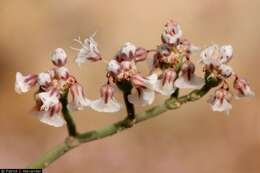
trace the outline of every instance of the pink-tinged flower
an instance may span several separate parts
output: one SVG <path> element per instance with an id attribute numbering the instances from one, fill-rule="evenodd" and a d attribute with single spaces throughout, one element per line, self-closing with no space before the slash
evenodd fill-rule
<path id="1" fill-rule="evenodd" d="M 61 79 L 65 80 L 68 79 L 68 78 L 70 75 L 68 68 L 64 67 L 60 67 L 56 69 L 56 73 L 58 78 Z"/>
<path id="2" fill-rule="evenodd" d="M 61 114 L 61 111 L 62 107 L 61 103 L 58 103 L 53 106 L 47 111 L 42 111 L 37 109 L 37 105 L 33 113 L 38 117 L 41 122 L 47 124 L 51 126 L 58 127 L 60 127 L 66 124 L 66 122 Z"/>
<path id="3" fill-rule="evenodd" d="M 49 86 L 50 85 L 52 81 L 50 73 L 46 72 L 41 72 L 43 73 L 39 73 L 38 76 L 38 80 L 37 81 L 40 86 L 45 88 Z"/>
<path id="4" fill-rule="evenodd" d="M 232 107 L 231 103 L 230 105 L 231 95 L 225 88 L 222 87 L 216 90 L 214 95 L 210 97 L 210 99 L 208 101 L 211 106 L 213 111 L 223 112 L 227 112 L 225 113 L 229 114 L 229 112 L 232 108 Z"/>
<path id="5" fill-rule="evenodd" d="M 63 49 L 62 48 L 58 48 L 56 49 L 52 52 L 51 57 L 52 63 L 56 66 L 60 67 L 65 65 L 67 62 L 67 55 Z"/>
<path id="6" fill-rule="evenodd" d="M 196 76 L 194 72 L 195 72 L 195 66 L 190 60 L 186 60 L 183 64 L 181 70 L 179 78 L 175 81 L 174 85 L 178 88 L 195 89 L 200 89 L 205 83 L 203 78 Z"/>
<path id="7" fill-rule="evenodd" d="M 57 90 L 56 89 L 52 89 L 50 90 L 45 92 L 41 92 L 37 94 L 37 96 L 41 102 L 42 104 L 40 108 L 41 111 L 47 111 L 51 110 L 52 107 L 59 103 L 59 98 L 60 96 Z"/>
<path id="8" fill-rule="evenodd" d="M 136 74 L 131 77 L 131 81 L 133 85 L 136 90 L 137 91 L 133 93 L 128 96 L 128 98 L 129 102 L 130 102 L 137 105 L 143 106 L 152 104 L 155 98 L 155 94 L 154 92 L 155 86 L 157 79 L 157 75 L 155 74 L 153 74 L 145 78 L 143 77 L 139 74 Z"/>
<path id="9" fill-rule="evenodd" d="M 172 45 L 176 44 L 179 39 L 180 39 L 182 35 L 182 31 L 179 24 L 178 24 L 172 20 L 171 20 L 167 22 L 164 28 L 164 30 L 161 37 L 164 44 L 165 43 L 171 45 Z"/>
<path id="10" fill-rule="evenodd" d="M 84 44 L 81 40 L 80 42 L 80 39 L 76 40 L 81 46 L 81 48 L 77 50 L 79 51 L 77 56 L 75 60 L 75 62 L 79 65 L 86 62 L 88 60 L 93 61 L 93 62 L 101 60 L 102 58 L 100 54 L 100 52 L 97 46 L 97 44 L 93 37 L 93 36 L 90 37 L 84 40 Z"/>
<path id="11" fill-rule="evenodd" d="M 233 84 L 234 89 L 237 91 L 237 98 L 245 97 L 254 96 L 255 96 L 255 94 L 251 89 L 247 80 L 243 78 L 237 77 L 236 77 Z"/>
<path id="12" fill-rule="evenodd" d="M 156 82 L 155 87 L 155 91 L 159 92 L 161 94 L 166 96 L 170 96 L 176 89 L 176 87 L 174 87 L 174 83 L 177 77 L 177 74 L 175 70 L 173 69 L 169 69 L 165 71 L 164 70 L 163 74 L 160 75 L 158 80 Z"/>
<path id="13" fill-rule="evenodd" d="M 37 82 L 37 75 L 32 74 L 26 75 L 21 74 L 23 73 L 17 72 L 16 75 L 15 87 L 15 91 L 19 94 L 25 93 L 29 91 Z"/>
<path id="14" fill-rule="evenodd" d="M 84 89 L 80 84 L 76 83 L 74 84 L 70 87 L 70 90 L 69 90 L 72 97 L 72 102 L 70 102 L 68 106 L 70 110 L 82 110 L 84 108 L 89 106 L 91 101 L 86 98 L 85 94 Z"/>
<path id="15" fill-rule="evenodd" d="M 223 77 L 227 78 L 234 74 L 233 69 L 229 66 L 225 64 L 221 64 L 219 67 L 220 73 Z"/>
<path id="16" fill-rule="evenodd" d="M 120 67 L 121 69 L 120 64 L 115 60 L 113 59 L 109 61 L 107 65 L 107 71 L 110 72 L 111 72 L 116 75 L 117 74 L 120 72 Z"/>
<path id="17" fill-rule="evenodd" d="M 129 42 L 128 42 L 124 44 L 118 52 L 115 58 L 118 62 L 126 61 L 130 61 L 134 60 L 136 62 L 142 61 L 146 59 L 147 55 L 147 53 L 146 49 L 139 47 L 137 47 L 133 44 Z"/>
<path id="18" fill-rule="evenodd" d="M 91 102 L 90 107 L 91 105 L 91 108 L 99 112 L 116 112 L 120 111 L 121 107 L 121 106 L 118 102 L 114 97 L 114 90 L 113 86 L 109 84 L 106 84 L 102 86 L 100 92 L 101 98 L 98 99 Z"/>

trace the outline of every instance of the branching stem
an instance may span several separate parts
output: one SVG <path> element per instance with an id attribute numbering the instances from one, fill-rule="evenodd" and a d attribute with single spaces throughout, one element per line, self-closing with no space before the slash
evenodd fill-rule
<path id="1" fill-rule="evenodd" d="M 74 148 L 81 144 L 104 138 L 115 134 L 132 127 L 133 126 L 129 126 L 129 119 L 128 117 L 122 121 L 116 122 L 107 126 L 106 127 L 82 133 L 77 133 L 75 126 L 73 122 L 66 109 L 64 109 L 63 111 L 65 119 L 67 117 L 68 128 L 70 136 L 62 143 L 58 145 L 42 156 L 37 160 L 27 167 L 30 168 L 45 168 L 64 154 Z M 135 116 L 135 121 L 132 123 L 136 124 L 149 119 L 157 116 L 167 111 L 167 110 L 176 109 L 180 108 L 184 103 L 195 101 L 199 99 L 205 95 L 210 89 L 217 86 L 221 81 L 217 80 L 213 81 L 214 80 L 208 80 L 206 84 L 200 89 L 191 91 L 189 94 L 179 97 L 171 97 L 162 104 L 154 107 L 143 112 L 134 114 Z M 132 109 L 130 106 L 130 111 L 134 111 Z M 65 106 L 66 102 L 64 101 Z"/>

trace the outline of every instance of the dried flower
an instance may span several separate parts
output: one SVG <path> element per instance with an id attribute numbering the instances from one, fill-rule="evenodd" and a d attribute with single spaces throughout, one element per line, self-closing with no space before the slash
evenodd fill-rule
<path id="1" fill-rule="evenodd" d="M 79 65 L 86 62 L 88 60 L 93 61 L 93 62 L 101 60 L 102 58 L 100 54 L 99 50 L 97 46 L 97 44 L 93 37 L 95 36 L 92 36 L 84 40 L 84 42 L 83 42 L 79 39 L 75 39 L 76 43 L 77 42 L 81 45 L 81 49 L 75 49 L 78 50 L 78 54 L 75 60 L 75 62 Z"/>

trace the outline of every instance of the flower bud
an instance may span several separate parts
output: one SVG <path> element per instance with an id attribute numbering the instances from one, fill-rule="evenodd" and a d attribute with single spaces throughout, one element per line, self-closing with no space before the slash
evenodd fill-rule
<path id="1" fill-rule="evenodd" d="M 54 65 L 58 66 L 59 67 L 64 66 L 67 62 L 67 56 L 65 52 L 62 48 L 59 48 L 55 49 L 51 55 L 51 59 Z"/>
<path id="2" fill-rule="evenodd" d="M 64 80 L 68 79 L 69 75 L 69 71 L 68 68 L 64 67 L 60 67 L 56 69 L 56 73 L 59 79 L 63 79 Z"/>
<path id="3" fill-rule="evenodd" d="M 182 35 L 182 31 L 179 24 L 178 24 L 172 20 L 171 20 L 167 22 L 164 28 L 164 30 L 161 37 L 162 38 L 162 42 L 167 44 L 172 45 L 176 44 L 179 39 L 180 39 Z"/>

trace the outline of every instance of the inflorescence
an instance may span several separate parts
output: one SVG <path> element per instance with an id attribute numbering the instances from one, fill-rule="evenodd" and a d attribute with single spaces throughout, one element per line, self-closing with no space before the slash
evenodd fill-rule
<path id="1" fill-rule="evenodd" d="M 203 50 L 198 47 L 193 45 L 188 39 L 184 38 L 179 24 L 171 20 L 165 24 L 161 37 L 162 42 L 154 49 L 149 50 L 129 42 L 125 43 L 107 64 L 107 69 L 106 73 L 107 81 L 100 89 L 100 98 L 93 100 L 87 99 L 83 87 L 65 66 L 67 62 L 67 56 L 65 52 L 62 48 L 55 49 L 51 55 L 51 60 L 55 67 L 41 73 L 24 75 L 18 71 L 16 74 L 15 91 L 20 94 L 28 92 L 33 87 L 37 85 L 38 89 L 35 94 L 35 98 L 36 106 L 32 109 L 41 122 L 57 127 L 64 125 L 66 123 L 61 113 L 62 107 L 61 99 L 69 93 L 71 99 L 67 105 L 68 110 L 74 111 L 89 107 L 99 112 L 116 112 L 121 110 L 121 105 L 114 96 L 116 88 L 127 94 L 125 99 L 131 104 L 141 106 L 151 105 L 155 98 L 156 93 L 170 97 L 176 97 L 176 93 L 181 89 L 199 89 L 203 87 L 207 79 L 200 77 L 195 74 L 195 65 L 192 61 L 191 55 L 196 52 L 200 52 L 200 58 L 199 62 L 203 67 L 206 78 L 214 78 L 221 81 L 220 86 L 215 91 L 208 101 L 214 111 L 224 112 L 228 113 L 232 107 L 231 102 L 232 97 L 239 98 L 247 96 L 254 96 L 254 92 L 250 88 L 249 84 L 246 79 L 242 78 L 234 72 L 231 66 L 227 65 L 233 56 L 233 49 L 231 45 L 211 45 Z M 78 52 L 75 61 L 79 65 L 88 61 L 97 62 L 102 61 L 102 57 L 93 36 L 81 41 L 79 38 L 74 40 L 80 44 L 80 48 L 75 48 Z M 137 67 L 137 63 L 147 61 L 150 69 L 150 74 L 147 76 L 141 74 Z M 233 77 L 233 85 L 234 93 L 230 90 L 230 86 L 227 80 Z"/>

